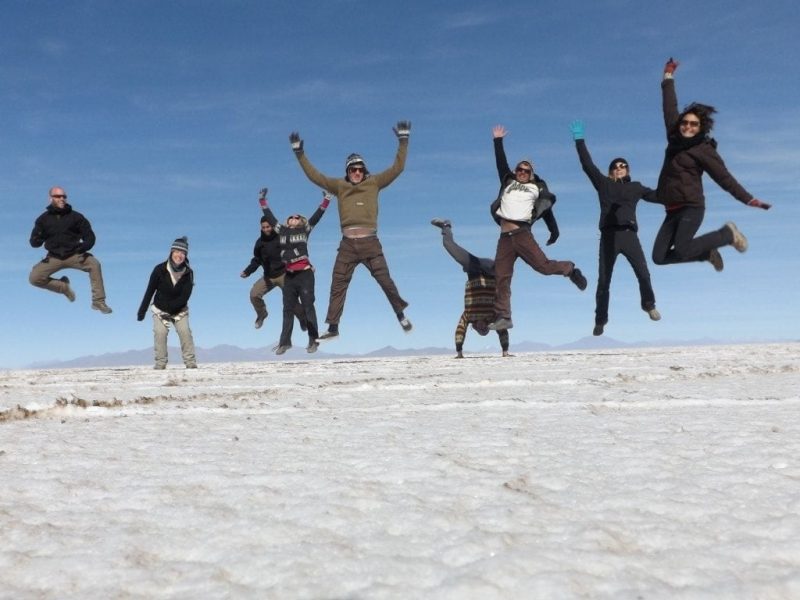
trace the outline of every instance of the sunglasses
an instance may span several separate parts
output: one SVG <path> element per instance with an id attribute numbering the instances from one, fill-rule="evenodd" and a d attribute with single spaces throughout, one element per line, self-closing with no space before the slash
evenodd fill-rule
<path id="1" fill-rule="evenodd" d="M 286 218 L 288 219 L 286 220 L 291 219 L 301 219 L 301 215 L 292 215 Z"/>
<path id="2" fill-rule="evenodd" d="M 525 168 L 521 167 L 518 167 L 514 170 L 519 173 L 524 173 L 530 175 L 532 174 L 532 170 L 530 169 Z"/>
<path id="3" fill-rule="evenodd" d="M 360 172 L 363 173 L 364 171 L 364 167 L 349 167 L 348 169 L 348 173 Z"/>
<path id="4" fill-rule="evenodd" d="M 680 125 L 682 126 L 693 127 L 699 127 L 700 125 L 700 121 L 684 119 L 680 121 Z"/>
<path id="5" fill-rule="evenodd" d="M 52 194 L 51 197 L 53 198 L 66 199 L 68 195 L 64 194 Z"/>
<path id="6" fill-rule="evenodd" d="M 614 165 L 614 169 L 627 169 L 628 167 L 628 165 L 624 163 L 618 163 Z"/>

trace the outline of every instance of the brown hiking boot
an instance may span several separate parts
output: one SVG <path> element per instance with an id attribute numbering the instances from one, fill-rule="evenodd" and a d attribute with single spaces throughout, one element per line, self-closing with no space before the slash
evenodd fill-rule
<path id="1" fill-rule="evenodd" d="M 65 290 L 62 292 L 67 298 L 70 302 L 74 302 L 76 298 L 75 294 L 70 285 L 70 279 L 66 276 L 62 276 L 60 279 L 66 286 Z"/>
<path id="2" fill-rule="evenodd" d="M 719 272 L 723 271 L 724 267 L 724 263 L 722 257 L 720 253 L 717 249 L 712 249 L 709 253 L 707 261 L 711 263 L 715 270 L 715 271 Z"/>
<path id="3" fill-rule="evenodd" d="M 91 308 L 99 311 L 104 314 L 108 314 L 112 313 L 112 309 L 102 300 L 92 302 Z"/>

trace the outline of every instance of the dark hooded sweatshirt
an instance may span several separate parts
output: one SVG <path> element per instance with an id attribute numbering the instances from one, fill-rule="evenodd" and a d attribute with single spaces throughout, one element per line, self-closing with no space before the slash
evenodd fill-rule
<path id="1" fill-rule="evenodd" d="M 50 204 L 44 213 L 37 218 L 30 237 L 31 246 L 37 248 L 43 245 L 50 255 L 60 259 L 66 259 L 74 255 L 87 252 L 94 246 L 96 238 L 89 222 L 81 213 L 73 210 L 70 204 L 66 204 L 62 210 Z"/>

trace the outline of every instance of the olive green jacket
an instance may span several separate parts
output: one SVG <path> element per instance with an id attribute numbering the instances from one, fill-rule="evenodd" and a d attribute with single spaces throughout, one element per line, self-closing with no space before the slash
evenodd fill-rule
<path id="1" fill-rule="evenodd" d="M 358 184 L 354 184 L 344 178 L 333 178 L 320 173 L 311 163 L 303 152 L 297 153 L 297 158 L 306 176 L 315 184 L 337 197 L 341 230 L 356 227 L 370 228 L 377 231 L 378 208 L 378 195 L 380 190 L 386 187 L 396 179 L 404 169 L 407 154 L 408 144 L 408 139 L 400 139 L 395 161 L 389 168 L 375 175 L 369 174 Z"/>

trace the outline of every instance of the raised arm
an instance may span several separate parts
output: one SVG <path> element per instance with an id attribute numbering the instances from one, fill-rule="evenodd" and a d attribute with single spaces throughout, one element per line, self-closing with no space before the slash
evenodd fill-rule
<path id="1" fill-rule="evenodd" d="M 678 106 L 674 78 L 674 72 L 680 64 L 671 57 L 665 65 L 661 84 L 662 92 L 662 108 L 667 138 L 669 138 L 677 123 L 679 116 Z"/>
<path id="2" fill-rule="evenodd" d="M 323 199 L 319 206 L 312 216 L 308 219 L 307 230 L 309 233 L 316 225 L 325 213 L 325 212 L 329 205 L 330 201 L 332 197 L 329 193 L 325 192 L 323 194 Z"/>
<path id="3" fill-rule="evenodd" d="M 501 181 L 512 172 L 509 167 L 503 145 L 503 139 L 508 133 L 504 126 L 500 125 L 494 126 L 492 131 L 495 156 L 498 175 Z"/>
<path id="4" fill-rule="evenodd" d="M 404 170 L 407 155 L 411 124 L 411 121 L 399 121 L 393 129 L 398 141 L 398 147 L 394 162 L 389 168 L 373 176 L 376 183 L 380 189 L 384 188 L 394 181 Z"/>
<path id="5" fill-rule="evenodd" d="M 264 216 L 273 228 L 277 234 L 281 231 L 281 226 L 268 205 L 267 196 L 268 188 L 262 188 L 260 191 L 259 204 L 262 209 L 262 212 Z"/>
<path id="6" fill-rule="evenodd" d="M 596 166 L 593 162 L 584 139 L 585 133 L 584 123 L 580 120 L 576 120 L 571 123 L 570 127 L 576 147 L 580 162 L 583 170 L 589 178 L 595 189 L 598 189 L 606 177 Z"/>
<path id="7" fill-rule="evenodd" d="M 303 147 L 303 142 L 298 132 L 292 132 L 289 137 L 292 149 L 304 173 L 311 182 L 337 196 L 339 192 L 339 186 L 342 180 L 340 179 L 329 177 L 319 172 L 310 162 L 305 155 Z"/>

